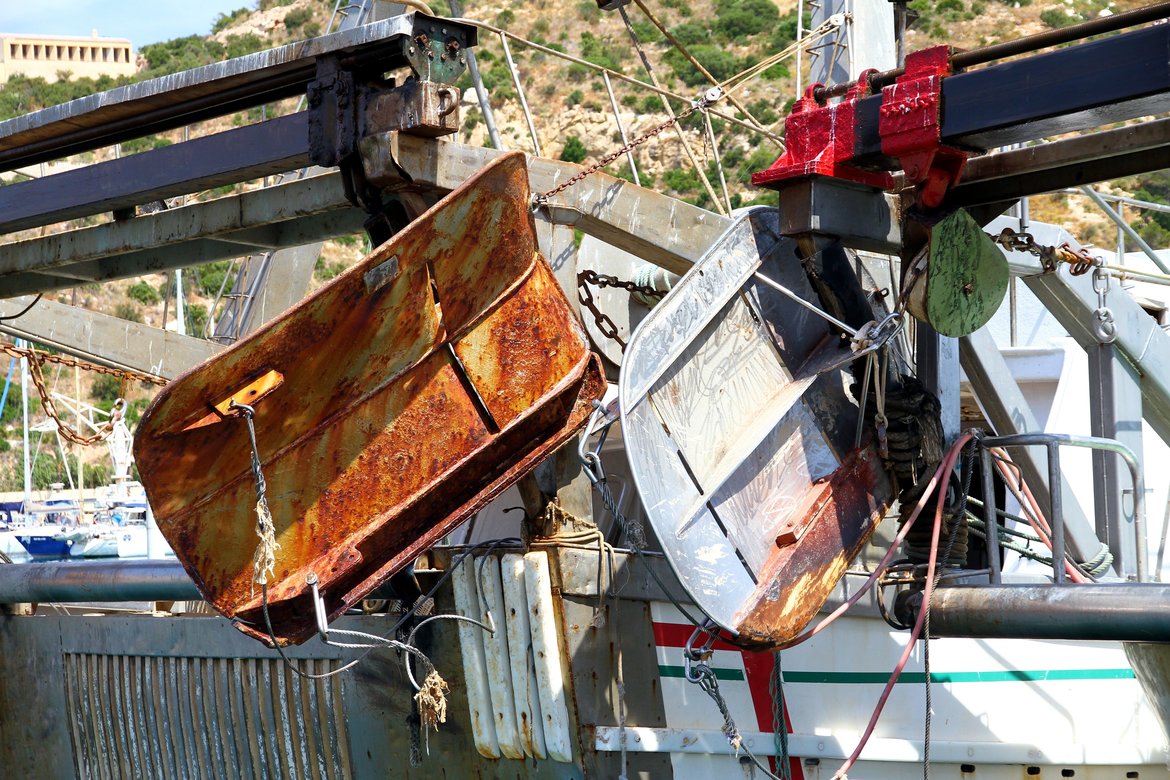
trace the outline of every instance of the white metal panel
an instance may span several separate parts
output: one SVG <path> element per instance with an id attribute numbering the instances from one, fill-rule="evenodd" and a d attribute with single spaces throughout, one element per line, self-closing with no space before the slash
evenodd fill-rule
<path id="1" fill-rule="evenodd" d="M 524 754 L 517 725 L 513 686 L 509 656 L 508 641 L 504 618 L 505 608 L 502 590 L 499 558 L 486 556 L 474 561 L 476 584 L 493 618 L 494 632 L 485 638 L 485 667 L 488 677 L 498 745 L 503 757 L 522 759 Z M 488 623 L 488 617 L 485 613 L 481 619 Z"/>
<path id="2" fill-rule="evenodd" d="M 534 654 L 529 615 L 529 606 L 525 584 L 525 566 L 523 554 L 505 554 L 502 560 L 501 569 L 506 614 L 504 618 L 508 637 L 515 706 L 518 719 L 517 725 L 523 747 L 530 756 L 540 759 L 546 759 L 544 728 L 533 658 Z"/>
<path id="3" fill-rule="evenodd" d="M 533 552 L 524 555 L 525 573 L 525 585 L 528 601 L 535 669 L 548 756 L 555 761 L 571 762 L 573 758 L 569 713 L 564 681 L 564 670 L 561 662 L 562 654 L 561 634 L 558 629 L 552 593 L 550 572 L 546 552 Z"/>
<path id="4" fill-rule="evenodd" d="M 463 621 L 457 621 L 471 726 L 475 745 L 478 752 L 488 758 L 499 758 L 501 754 L 497 740 L 494 714 L 486 671 L 484 644 L 484 632 L 479 628 Z M 483 620 L 485 616 L 480 604 L 474 576 L 474 558 L 469 556 L 451 573 L 456 610 L 459 614 Z"/>

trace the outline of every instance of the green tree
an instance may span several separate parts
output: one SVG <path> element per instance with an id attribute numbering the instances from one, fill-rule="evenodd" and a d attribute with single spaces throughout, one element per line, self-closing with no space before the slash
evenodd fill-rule
<path id="1" fill-rule="evenodd" d="M 560 156 L 561 160 L 573 163 L 581 163 L 586 159 L 587 151 L 585 144 L 576 136 L 570 136 L 566 142 Z"/>

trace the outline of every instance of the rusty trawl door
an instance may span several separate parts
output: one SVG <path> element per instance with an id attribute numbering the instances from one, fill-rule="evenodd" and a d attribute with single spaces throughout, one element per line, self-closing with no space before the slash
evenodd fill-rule
<path id="1" fill-rule="evenodd" d="M 135 455 L 158 525 L 207 600 L 251 635 L 265 639 L 260 590 L 252 584 L 252 556 L 257 544 L 254 489 L 246 424 L 229 407 L 232 400 L 252 405 L 278 547 L 269 592 L 270 615 L 279 641 L 300 643 L 314 632 L 314 616 L 305 577 L 317 575 L 330 618 L 338 615 L 517 480 L 580 427 L 605 386 L 597 358 L 590 353 L 583 330 L 536 244 L 523 154 L 501 157 L 351 269 L 253 335 L 176 380 L 162 391 L 145 414 L 136 435 Z"/>

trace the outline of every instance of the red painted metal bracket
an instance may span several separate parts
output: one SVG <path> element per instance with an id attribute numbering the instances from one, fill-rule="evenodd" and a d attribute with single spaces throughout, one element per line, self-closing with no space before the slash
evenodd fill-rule
<path id="1" fill-rule="evenodd" d="M 961 150 L 941 145 L 941 100 L 943 78 L 952 73 L 950 47 L 943 45 L 907 54 L 903 75 L 882 91 L 879 126 L 883 154 L 898 160 L 908 181 L 919 185 L 918 202 L 928 208 L 938 207 L 950 187 L 958 182 L 969 154 Z"/>
<path id="2" fill-rule="evenodd" d="M 854 156 L 855 144 L 857 99 L 871 94 L 869 78 L 875 71 L 870 70 L 862 74 L 855 85 L 839 103 L 831 105 L 817 100 L 814 94 L 824 85 L 816 84 L 809 86 L 804 95 L 794 106 L 785 123 L 786 151 L 769 169 L 752 174 L 752 184 L 768 187 L 784 181 L 818 175 L 844 179 L 888 190 L 892 185 L 892 177 L 886 172 L 864 170 L 848 163 Z"/>
<path id="3" fill-rule="evenodd" d="M 923 207 L 932 208 L 940 205 L 948 189 L 958 182 L 969 153 L 941 144 L 941 104 L 943 79 L 952 73 L 951 50 L 945 45 L 907 54 L 904 72 L 892 85 L 883 88 L 878 127 L 884 156 L 897 160 L 909 183 L 918 185 L 918 201 Z M 863 73 L 841 101 L 831 105 L 815 96 L 823 89 L 821 84 L 811 84 L 785 121 L 786 151 L 768 170 L 752 174 L 752 184 L 773 188 L 785 181 L 819 175 L 852 181 L 887 190 L 894 186 L 890 173 L 864 169 L 854 164 L 858 101 L 872 94 L 870 79 L 876 71 L 870 70 Z"/>

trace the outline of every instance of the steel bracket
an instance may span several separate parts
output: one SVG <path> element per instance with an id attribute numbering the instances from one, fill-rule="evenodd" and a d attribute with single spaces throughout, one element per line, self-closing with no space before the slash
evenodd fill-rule
<path id="1" fill-rule="evenodd" d="M 919 185 L 918 199 L 921 205 L 931 209 L 939 206 L 949 188 L 959 181 L 969 153 L 941 144 L 941 112 L 943 79 L 952 72 L 950 47 L 943 45 L 908 54 L 906 58 L 905 73 L 893 84 L 883 89 L 879 121 L 882 154 L 898 160 L 909 182 Z"/>
<path id="2" fill-rule="evenodd" d="M 307 96 L 309 119 L 309 151 L 312 164 L 331 168 L 356 151 L 357 141 L 357 123 L 354 76 L 352 72 L 342 68 L 338 56 L 319 57 L 316 64 L 316 79 L 308 85 Z"/>
<path id="3" fill-rule="evenodd" d="M 425 137 L 437 137 L 457 132 L 459 128 L 459 90 L 452 86 L 434 81 L 420 80 L 412 77 L 393 89 L 362 88 L 361 133 L 362 137 L 385 131 L 398 131 Z"/>
<path id="4" fill-rule="evenodd" d="M 783 155 L 767 170 L 752 174 L 752 184 L 774 189 L 791 180 L 819 175 L 848 180 L 885 190 L 892 189 L 893 179 L 888 172 L 864 170 L 848 163 L 855 156 L 858 100 L 871 94 L 869 79 L 877 70 L 867 70 L 839 103 L 831 105 L 815 97 L 822 84 L 809 85 L 801 99 L 797 101 L 785 122 L 785 138 L 787 147 Z"/>

